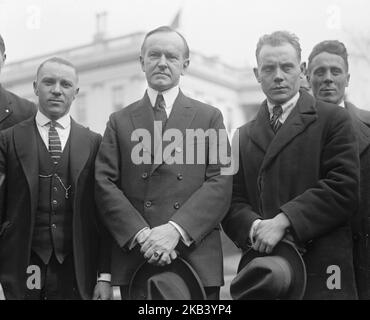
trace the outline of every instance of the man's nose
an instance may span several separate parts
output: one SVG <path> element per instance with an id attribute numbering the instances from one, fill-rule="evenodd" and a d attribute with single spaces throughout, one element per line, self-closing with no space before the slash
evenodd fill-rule
<path id="1" fill-rule="evenodd" d="M 274 80 L 276 82 L 282 82 L 283 80 L 283 76 L 282 72 L 280 68 L 277 68 L 275 73 Z"/>
<path id="2" fill-rule="evenodd" d="M 56 83 L 52 88 L 52 93 L 56 95 L 60 95 L 61 93 L 61 85 L 58 83 Z"/>
<path id="3" fill-rule="evenodd" d="M 328 71 L 325 72 L 324 77 L 324 82 L 327 83 L 331 83 L 333 82 L 333 78 L 331 73 L 329 69 Z"/>
<path id="4" fill-rule="evenodd" d="M 167 60 L 165 55 L 163 54 L 162 54 L 159 60 L 158 65 L 158 66 L 162 67 L 166 67 L 167 65 Z"/>

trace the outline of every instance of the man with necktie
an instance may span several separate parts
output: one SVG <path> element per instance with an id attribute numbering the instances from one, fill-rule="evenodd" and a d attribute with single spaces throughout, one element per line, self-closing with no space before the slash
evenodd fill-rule
<path id="1" fill-rule="evenodd" d="M 250 248 L 262 254 L 270 254 L 278 243 L 283 239 L 293 240 L 302 253 L 307 271 L 307 284 L 304 299 L 357 299 L 352 258 L 352 241 L 349 221 L 358 204 L 359 162 L 355 137 L 348 113 L 343 109 L 328 103 L 317 101 L 304 91 L 299 90 L 304 67 L 301 63 L 301 50 L 298 38 L 294 34 L 284 31 L 278 31 L 260 38 L 256 48 L 257 67 L 253 71 L 267 99 L 261 106 L 255 119 L 240 128 L 239 135 L 239 170 L 234 177 L 231 208 L 223 222 L 224 231 L 243 250 Z"/>
<path id="2" fill-rule="evenodd" d="M 78 77 L 76 69 L 69 61 L 59 58 L 52 58 L 45 61 L 39 66 L 33 90 L 38 98 L 38 110 L 36 116 L 22 122 L 0 133 L 0 200 L 0 280 L 6 299 L 100 299 L 109 299 L 111 295 L 109 238 L 99 221 L 94 200 L 94 169 L 95 157 L 102 137 L 78 124 L 70 116 L 69 111 L 72 103 L 78 93 Z"/>
<path id="3" fill-rule="evenodd" d="M 319 43 L 314 47 L 309 57 L 308 62 L 307 76 L 311 85 L 314 96 L 320 100 L 336 104 L 348 111 L 352 120 L 359 148 L 360 164 L 360 204 L 357 212 L 352 218 L 352 226 L 354 249 L 354 262 L 356 277 L 357 288 L 360 299 L 370 299 L 370 252 L 368 239 L 370 231 L 370 130 L 370 112 L 358 108 L 345 99 L 345 91 L 349 84 L 350 76 L 349 71 L 347 50 L 344 44 L 336 40 L 327 40 Z"/>
<path id="4" fill-rule="evenodd" d="M 0 85 L 0 131 L 10 127 L 14 125 L 19 122 L 29 118 L 35 114 L 36 110 L 35 105 L 31 102 L 25 99 L 21 98 L 5 89 Z M 6 58 L 5 48 L 5 44 L 3 39 L 0 34 L 0 72 L 4 65 Z"/>
<path id="5" fill-rule="evenodd" d="M 142 69 L 146 76 L 148 87 L 142 99 L 111 115 L 103 139 L 96 161 L 96 196 L 99 210 L 108 229 L 115 240 L 112 256 L 112 284 L 121 286 L 122 297 L 127 299 L 129 282 L 138 266 L 144 262 L 163 267 L 170 265 L 179 254 L 195 270 L 203 284 L 208 299 L 219 299 L 219 288 L 223 283 L 223 264 L 219 224 L 227 211 L 231 194 L 231 176 L 221 175 L 221 165 L 219 161 L 211 162 L 208 147 L 210 143 L 207 137 L 204 141 L 195 140 L 189 146 L 193 150 L 205 151 L 205 163 L 186 163 L 186 132 L 199 130 L 205 132 L 209 129 L 219 132 L 224 130 L 223 117 L 218 109 L 185 96 L 179 88 L 180 76 L 184 74 L 189 65 L 189 49 L 185 38 L 175 30 L 168 27 L 160 27 L 146 34 L 141 50 L 140 60 Z M 173 147 L 168 153 L 169 141 L 164 137 L 171 132 L 181 133 L 181 139 L 171 143 Z M 136 164 L 135 153 L 138 146 L 145 161 Z M 143 131 L 148 132 L 149 139 L 137 140 L 134 135 Z M 173 156 L 183 159 L 175 163 L 168 161 Z"/>

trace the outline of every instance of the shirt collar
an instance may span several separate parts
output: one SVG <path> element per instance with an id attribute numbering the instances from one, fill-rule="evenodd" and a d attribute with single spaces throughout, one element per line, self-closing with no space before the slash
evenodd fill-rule
<path id="1" fill-rule="evenodd" d="M 289 100 L 283 104 L 281 104 L 281 106 L 283 110 L 283 114 L 288 110 L 289 110 L 293 109 L 297 102 L 300 96 L 299 90 L 296 95 Z M 269 113 L 272 114 L 273 112 L 273 108 L 277 105 L 272 103 L 268 100 L 267 99 L 268 110 L 269 108 Z"/>
<path id="2" fill-rule="evenodd" d="M 164 98 L 166 106 L 166 109 L 171 108 L 172 108 L 173 104 L 179 93 L 179 86 L 175 86 L 165 91 L 161 92 Z M 153 108 L 154 106 L 159 92 L 150 87 L 147 88 L 147 93 L 149 97 L 149 98 Z"/>
<path id="3" fill-rule="evenodd" d="M 49 124 L 51 120 L 52 119 L 50 119 L 38 110 L 36 116 L 36 122 L 40 127 L 45 126 Z M 70 126 L 71 122 L 70 114 L 68 113 L 57 120 L 56 120 L 56 121 L 60 127 L 61 127 L 64 129 L 68 128 Z"/>
<path id="4" fill-rule="evenodd" d="M 345 108 L 345 103 L 343 99 L 341 102 L 341 103 L 338 104 L 339 106 Z"/>

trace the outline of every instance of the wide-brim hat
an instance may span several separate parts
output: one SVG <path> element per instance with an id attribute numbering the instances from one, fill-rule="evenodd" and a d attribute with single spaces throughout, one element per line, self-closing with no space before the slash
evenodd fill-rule
<path id="1" fill-rule="evenodd" d="M 145 262 L 138 267 L 134 273 L 129 285 L 129 299 L 134 300 L 205 300 L 206 297 L 203 285 L 198 275 L 188 262 L 179 257 L 170 264 L 165 266 L 155 266 Z"/>
<path id="2" fill-rule="evenodd" d="M 293 243 L 284 239 L 278 243 L 269 255 L 260 253 L 250 248 L 243 256 L 239 264 L 237 276 L 232 281 L 230 287 L 230 291 L 232 298 L 237 300 L 254 299 L 275 299 L 298 300 L 302 299 L 305 292 L 307 277 L 305 264 L 301 255 Z"/>

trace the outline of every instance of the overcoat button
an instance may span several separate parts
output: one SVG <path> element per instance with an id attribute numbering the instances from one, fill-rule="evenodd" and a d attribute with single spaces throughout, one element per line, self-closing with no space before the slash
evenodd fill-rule
<path id="1" fill-rule="evenodd" d="M 174 207 L 176 210 L 180 208 L 180 205 L 177 201 L 174 205 Z"/>
<path id="2" fill-rule="evenodd" d="M 152 206 L 152 202 L 150 201 L 146 201 L 145 203 L 145 207 L 149 208 L 150 207 Z"/>

